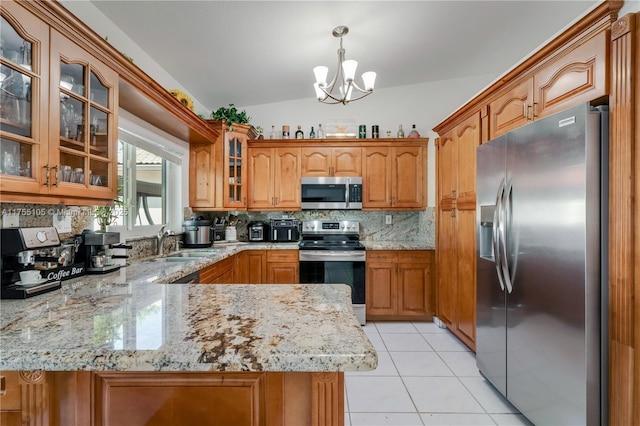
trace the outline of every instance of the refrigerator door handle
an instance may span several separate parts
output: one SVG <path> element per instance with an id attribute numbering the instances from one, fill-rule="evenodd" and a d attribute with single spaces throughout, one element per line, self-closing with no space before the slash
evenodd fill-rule
<path id="1" fill-rule="evenodd" d="M 496 195 L 496 199 L 495 206 L 492 230 L 493 234 L 493 252 L 496 269 L 500 286 L 503 292 L 505 289 L 504 280 L 502 272 L 500 245 L 500 231 L 499 233 L 502 205 L 502 199 L 506 185 L 503 178 Z"/>
<path id="2" fill-rule="evenodd" d="M 501 233 L 500 239 L 501 247 L 501 265 L 504 282 L 507 289 L 508 293 L 512 293 L 513 287 L 509 269 L 509 260 L 507 252 L 507 226 L 510 225 L 510 209 L 508 208 L 512 190 L 512 185 L 510 181 L 507 188 L 503 191 L 500 212 L 501 216 L 499 220 L 499 229 Z"/>

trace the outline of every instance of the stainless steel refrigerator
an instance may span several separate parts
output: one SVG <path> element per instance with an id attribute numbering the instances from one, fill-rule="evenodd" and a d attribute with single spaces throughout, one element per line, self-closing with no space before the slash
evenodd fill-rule
<path id="1" fill-rule="evenodd" d="M 477 152 L 477 364 L 480 371 L 520 412 L 536 425 L 594 425 L 607 423 L 606 295 L 607 157 L 608 115 L 605 107 L 593 108 L 585 104 L 534 122 L 480 146 Z"/>

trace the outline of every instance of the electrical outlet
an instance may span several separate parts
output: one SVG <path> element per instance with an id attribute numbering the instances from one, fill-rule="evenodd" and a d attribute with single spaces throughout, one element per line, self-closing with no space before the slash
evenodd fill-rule
<path id="1" fill-rule="evenodd" d="M 392 215 L 386 215 L 385 218 L 385 224 L 390 225 L 392 224 Z"/>
<path id="2" fill-rule="evenodd" d="M 11 214 L 7 213 L 2 216 L 2 227 L 6 228 L 13 227 L 19 227 L 19 215 L 17 214 Z"/>
<path id="3" fill-rule="evenodd" d="M 58 233 L 70 233 L 72 230 L 72 225 L 71 216 L 66 214 L 64 215 L 57 215 L 57 214 L 53 216 L 53 226 L 57 229 Z"/>

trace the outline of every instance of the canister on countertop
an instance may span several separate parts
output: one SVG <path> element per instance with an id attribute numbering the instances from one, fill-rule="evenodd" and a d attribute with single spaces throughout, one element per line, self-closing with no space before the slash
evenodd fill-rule
<path id="1" fill-rule="evenodd" d="M 290 126 L 288 125 L 283 125 L 282 128 L 282 139 L 290 139 Z"/>
<path id="2" fill-rule="evenodd" d="M 363 139 L 366 138 L 366 125 L 359 125 L 359 138 Z"/>
<path id="3" fill-rule="evenodd" d="M 379 138 L 379 126 L 377 125 L 373 125 L 372 128 L 372 138 Z"/>

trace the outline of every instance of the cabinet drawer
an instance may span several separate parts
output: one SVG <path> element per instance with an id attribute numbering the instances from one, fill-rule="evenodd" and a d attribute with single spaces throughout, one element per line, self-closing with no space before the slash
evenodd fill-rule
<path id="1" fill-rule="evenodd" d="M 425 251 L 419 250 L 421 251 L 400 251 L 398 254 L 398 262 L 410 262 L 429 263 L 433 261 L 433 251 Z"/>
<path id="2" fill-rule="evenodd" d="M 366 253 L 367 261 L 393 261 L 397 260 L 397 252 L 393 251 L 379 251 L 367 251 Z"/>
<path id="3" fill-rule="evenodd" d="M 298 250 L 267 250 L 267 262 L 298 262 L 299 257 L 298 256 Z"/>

